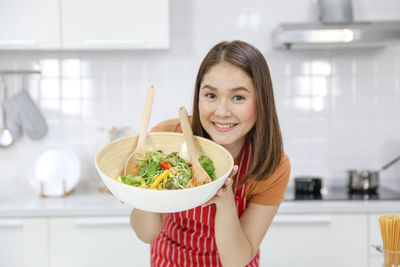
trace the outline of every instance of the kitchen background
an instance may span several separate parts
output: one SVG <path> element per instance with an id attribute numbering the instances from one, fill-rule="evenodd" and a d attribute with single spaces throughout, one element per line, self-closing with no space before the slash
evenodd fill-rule
<path id="1" fill-rule="evenodd" d="M 26 182 L 30 171 L 21 167 L 29 162 L 40 147 L 48 143 L 65 143 L 79 151 L 83 162 L 82 182 L 100 182 L 94 167 L 94 157 L 98 149 L 109 140 L 107 131 L 114 126 L 125 134 L 138 132 L 146 89 L 150 84 L 154 84 L 156 92 L 150 127 L 165 119 L 178 117 L 178 107 L 182 105 L 191 110 L 192 94 L 196 73 L 202 59 L 210 48 L 219 41 L 239 39 L 249 42 L 259 48 L 265 56 L 271 70 L 278 112 L 284 139 L 284 147 L 292 162 L 292 177 L 300 175 L 317 175 L 323 177 L 325 183 L 345 183 L 347 168 L 379 168 L 400 153 L 400 45 L 380 49 L 276 51 L 271 46 L 271 32 L 279 24 L 285 22 L 313 22 L 318 20 L 318 10 L 315 0 L 253 0 L 249 1 L 227 0 L 212 1 L 208 0 L 170 0 L 170 48 L 165 50 L 101 51 L 0 51 L 0 69 L 35 69 L 39 64 L 43 73 L 40 77 L 36 75 L 25 76 L 25 83 L 21 76 L 8 75 L 5 79 L 10 97 L 25 87 L 29 92 L 44 115 L 49 127 L 48 135 L 40 140 L 32 140 L 23 134 L 11 147 L 0 150 L 0 184 Z M 354 20 L 359 21 L 400 20 L 400 0 L 353 0 Z M 392 185 L 400 189 L 400 163 L 382 173 L 382 184 Z"/>

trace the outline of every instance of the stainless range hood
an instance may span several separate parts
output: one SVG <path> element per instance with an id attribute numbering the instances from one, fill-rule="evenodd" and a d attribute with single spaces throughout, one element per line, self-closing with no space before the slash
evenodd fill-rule
<path id="1" fill-rule="evenodd" d="M 274 47 L 278 49 L 302 49 L 325 48 L 341 48 L 382 47 L 396 43 L 400 44 L 400 21 L 362 22 L 354 22 L 352 16 L 352 8 L 350 0 L 319 0 L 320 14 L 320 22 L 299 24 L 281 24 L 274 30 L 273 35 Z"/>

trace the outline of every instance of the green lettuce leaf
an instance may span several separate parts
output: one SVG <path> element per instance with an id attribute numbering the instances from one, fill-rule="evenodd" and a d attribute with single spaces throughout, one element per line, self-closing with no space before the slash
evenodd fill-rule
<path id="1" fill-rule="evenodd" d="M 211 180 L 215 180 L 216 176 L 215 175 L 215 168 L 213 162 L 208 156 L 204 155 L 203 155 L 199 157 L 199 161 L 204 170 L 207 172 L 211 179 Z"/>

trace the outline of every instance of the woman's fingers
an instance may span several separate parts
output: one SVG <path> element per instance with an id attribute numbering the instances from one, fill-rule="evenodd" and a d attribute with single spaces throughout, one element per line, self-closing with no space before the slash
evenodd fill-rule
<path id="1" fill-rule="evenodd" d="M 219 195 L 217 196 L 222 197 L 224 193 L 226 190 L 225 188 L 222 188 L 218 190 L 216 195 Z"/>
<path id="2" fill-rule="evenodd" d="M 233 182 L 233 179 L 230 177 L 228 177 L 225 181 L 225 186 L 231 186 Z"/>
<path id="3" fill-rule="evenodd" d="M 210 199 L 210 200 L 203 204 L 202 205 L 203 207 L 208 205 L 216 203 L 217 200 L 218 202 L 218 198 L 223 196 L 226 191 L 227 191 L 229 187 L 231 187 L 233 183 L 233 179 L 232 177 L 236 174 L 238 170 L 238 166 L 236 165 L 235 164 L 229 176 L 225 181 L 223 185 L 217 192 L 215 196 Z"/>
<path id="4" fill-rule="evenodd" d="M 229 177 L 233 177 L 235 174 L 236 176 L 236 174 L 238 170 L 238 165 L 234 165 L 232 169 L 231 174 L 230 173 Z"/>

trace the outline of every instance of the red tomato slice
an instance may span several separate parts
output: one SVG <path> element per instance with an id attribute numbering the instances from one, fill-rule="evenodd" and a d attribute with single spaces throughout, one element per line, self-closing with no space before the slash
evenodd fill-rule
<path id="1" fill-rule="evenodd" d="M 164 161 L 160 163 L 160 167 L 165 170 L 169 170 L 171 168 L 171 164 L 167 161 Z"/>

